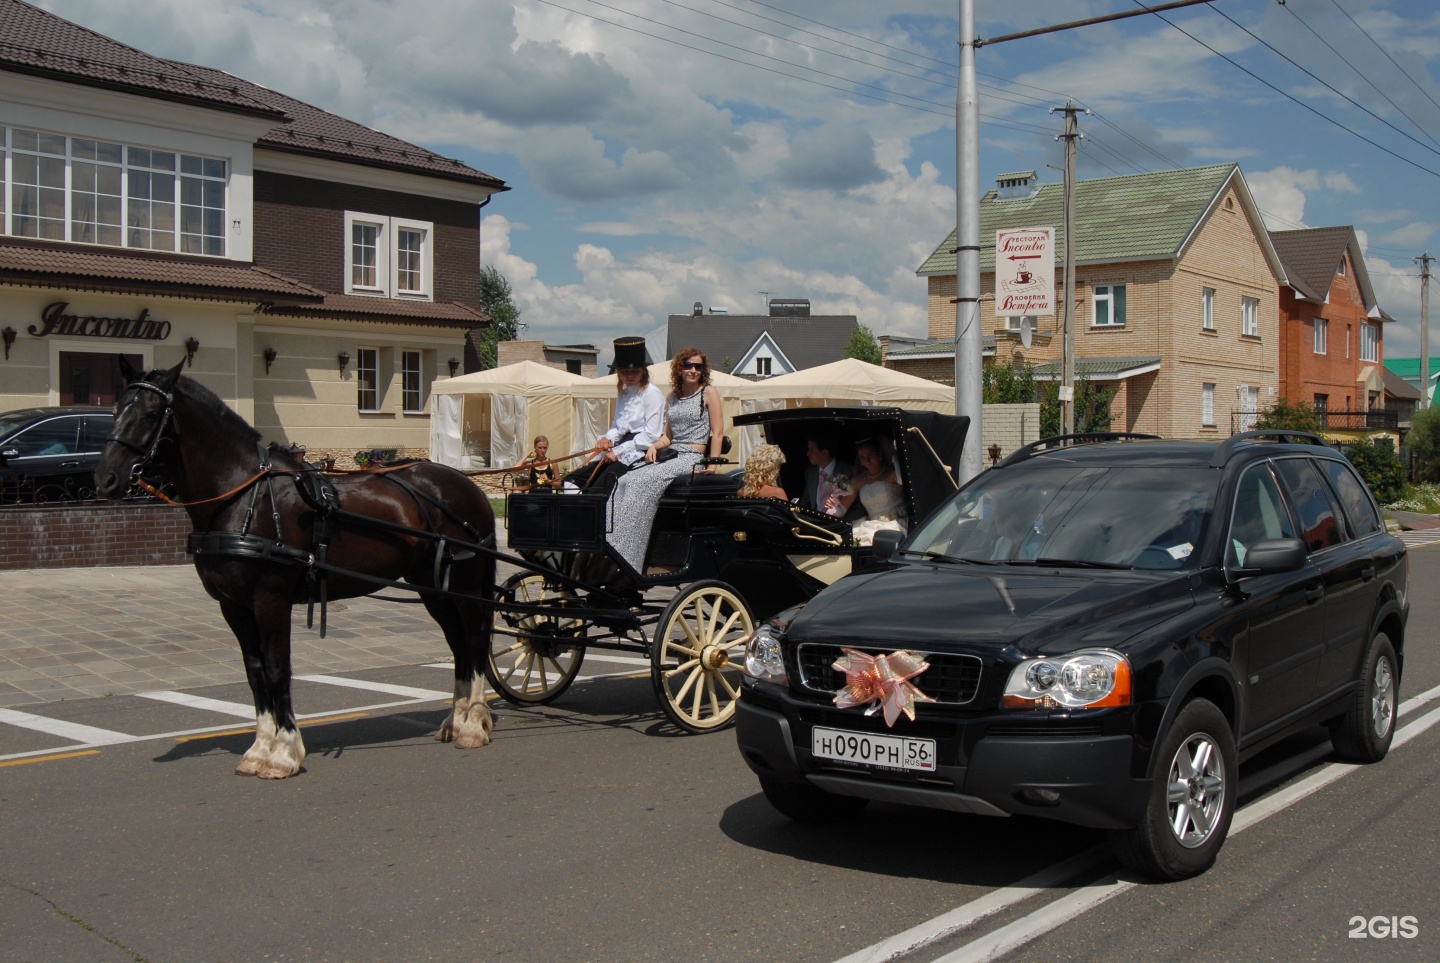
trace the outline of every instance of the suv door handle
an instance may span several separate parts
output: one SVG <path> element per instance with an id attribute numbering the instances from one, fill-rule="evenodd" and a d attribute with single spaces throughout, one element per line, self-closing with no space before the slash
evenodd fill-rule
<path id="1" fill-rule="evenodd" d="M 1376 566 L 1374 562 L 1368 562 L 1362 565 L 1361 572 L 1362 580 L 1366 581 L 1370 581 L 1376 576 L 1377 570 Z"/>
<path id="2" fill-rule="evenodd" d="M 1324 596 L 1325 592 L 1323 584 L 1312 584 L 1305 589 L 1305 598 L 1307 602 L 1312 604 L 1321 600 Z"/>

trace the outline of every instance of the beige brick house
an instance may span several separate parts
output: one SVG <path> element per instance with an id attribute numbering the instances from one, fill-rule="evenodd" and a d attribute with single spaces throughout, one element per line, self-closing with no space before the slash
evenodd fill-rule
<path id="1" fill-rule="evenodd" d="M 1286 277 L 1238 165 L 1222 165 L 1083 181 L 1076 183 L 1075 265 L 1075 347 L 1077 376 L 1114 385 L 1113 428 L 1156 433 L 1169 437 L 1214 437 L 1252 426 L 1255 413 L 1278 397 L 1279 345 L 1278 301 Z M 1059 316 L 1037 318 L 1031 348 L 1021 346 L 1019 320 L 994 315 L 994 238 L 997 229 L 1054 226 L 1056 235 L 1056 305 L 1061 306 L 1064 246 L 1062 185 L 1036 183 L 1034 172 L 1003 176 L 1004 187 L 981 198 L 981 321 L 986 339 L 986 363 L 1033 364 L 1038 380 L 1058 379 L 1062 344 Z M 956 239 L 953 231 L 916 272 L 928 279 L 930 355 L 953 352 L 956 279 Z M 886 362 L 903 369 L 905 354 L 927 352 L 913 348 L 897 353 Z"/>

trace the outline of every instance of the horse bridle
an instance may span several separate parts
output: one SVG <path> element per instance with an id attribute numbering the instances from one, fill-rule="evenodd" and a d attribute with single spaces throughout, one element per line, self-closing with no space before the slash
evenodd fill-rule
<path id="1" fill-rule="evenodd" d="M 114 430 L 104 439 L 105 444 L 114 442 L 142 457 L 131 466 L 131 477 L 132 481 L 140 478 L 155 456 L 161 443 L 166 437 L 174 415 L 173 394 L 155 385 L 142 381 L 136 381 L 127 386 L 126 395 L 133 391 L 150 391 L 158 395 L 164 400 L 165 406 L 160 422 L 147 446 L 139 445 L 117 435 Z"/>

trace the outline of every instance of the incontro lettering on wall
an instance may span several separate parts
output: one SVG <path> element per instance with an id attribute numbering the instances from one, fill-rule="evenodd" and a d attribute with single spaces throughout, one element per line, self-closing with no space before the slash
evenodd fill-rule
<path id="1" fill-rule="evenodd" d="M 41 312 L 42 324 L 28 326 L 28 333 L 37 337 L 57 335 L 136 340 L 165 340 L 171 334 L 172 326 L 170 322 L 150 318 L 148 309 L 142 309 L 139 315 L 133 318 L 77 315 L 65 313 L 69 302 L 57 301 L 46 306 Z"/>

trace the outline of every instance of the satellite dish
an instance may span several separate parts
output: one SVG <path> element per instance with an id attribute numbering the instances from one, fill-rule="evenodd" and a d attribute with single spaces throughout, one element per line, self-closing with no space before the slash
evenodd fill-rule
<path id="1" fill-rule="evenodd" d="M 1030 316 L 1022 316 L 1020 323 L 1020 341 L 1023 347 L 1027 349 L 1031 347 L 1034 328 L 1035 326 L 1035 319 Z"/>

